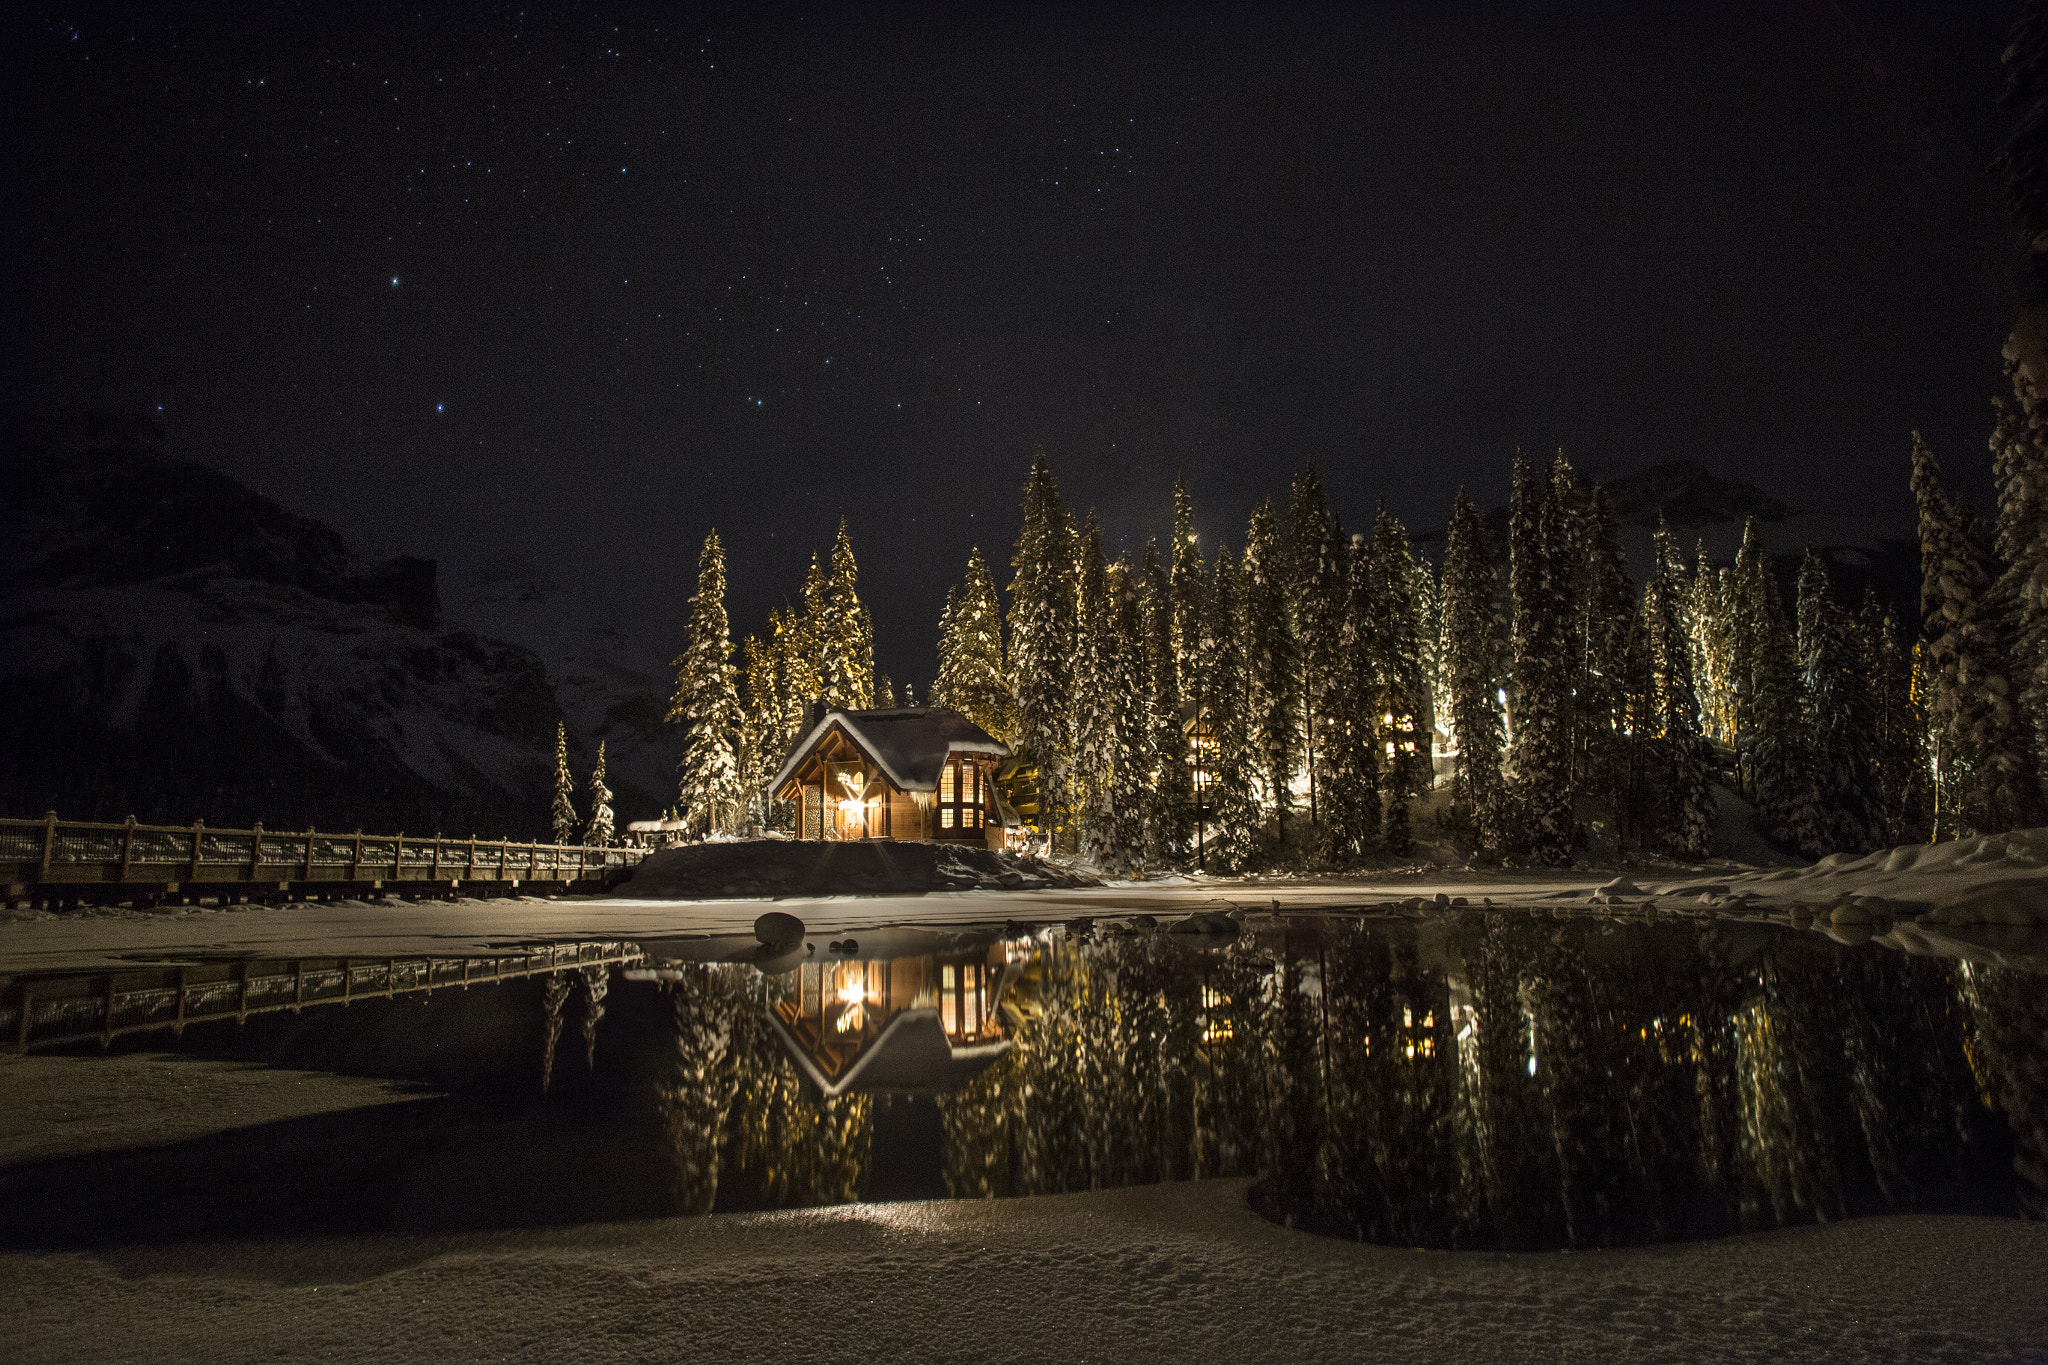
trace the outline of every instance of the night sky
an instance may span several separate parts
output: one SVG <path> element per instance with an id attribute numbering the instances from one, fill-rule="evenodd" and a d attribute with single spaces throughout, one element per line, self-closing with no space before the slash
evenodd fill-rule
<path id="1" fill-rule="evenodd" d="M 1952 467 L 1979 466 L 2012 302 L 2013 241 L 1986 166 L 2003 131 L 1996 58 L 2017 5 L 1952 0 L 1916 7 L 1813 3 L 1692 6 L 1650 19 L 1638 5 L 1461 5 L 1269 15 L 1057 13 L 991 20 L 977 6 L 883 19 L 670 11 L 178 6 L 17 8 L 11 356 L 29 408 L 159 406 L 173 453 L 204 459 L 376 553 L 438 556 L 448 596 L 481 574 L 535 574 L 560 588 L 565 609 L 624 626 L 658 659 L 676 651 L 699 543 L 714 524 L 729 544 L 736 635 L 799 589 L 806 557 L 849 519 L 885 671 L 927 682 L 939 603 L 973 543 L 1006 563 L 1030 452 L 1043 444 L 1067 495 L 1129 549 L 1167 524 L 1172 479 L 1186 471 L 1208 533 L 1239 537 L 1249 509 L 1313 458 L 1351 527 L 1382 497 L 1417 530 L 1440 525 L 1457 485 L 1499 503 L 1517 445 L 1605 474 L 1686 458 L 1807 507 L 1835 505 L 1910 530 L 1906 433 L 1921 427 Z"/>

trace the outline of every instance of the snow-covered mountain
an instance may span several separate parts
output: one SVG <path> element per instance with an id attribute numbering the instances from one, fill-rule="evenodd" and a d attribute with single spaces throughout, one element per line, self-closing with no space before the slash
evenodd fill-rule
<path id="1" fill-rule="evenodd" d="M 606 744 L 607 778 L 620 822 L 656 816 L 676 801 L 679 734 L 664 718 L 671 689 L 669 667 L 646 643 L 603 620 L 603 606 L 574 599 L 523 558 L 512 557 L 467 576 L 450 594 L 449 615 L 471 629 L 493 637 L 517 640 L 540 656 L 569 723 L 579 782 L 588 774 L 599 740 Z"/>
<path id="2" fill-rule="evenodd" d="M 299 516 L 206 466 L 167 459 L 145 423 L 87 423 L 61 434 L 19 438 L 0 489 L 0 756 L 0 810 L 19 816 L 54 808 L 69 817 L 248 825 L 525 837 L 545 833 L 558 702 L 543 662 L 530 650 L 444 623 L 433 562 L 409 557 L 363 564 L 332 529 Z"/>

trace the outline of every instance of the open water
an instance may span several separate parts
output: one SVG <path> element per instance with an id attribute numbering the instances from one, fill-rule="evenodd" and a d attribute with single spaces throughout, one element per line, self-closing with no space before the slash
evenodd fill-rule
<path id="1" fill-rule="evenodd" d="M 637 944 L 634 962 L 254 1015 L 56 1047 L 82 1104 L 101 1094 L 110 1056 L 163 1051 L 274 1066 L 281 1085 L 318 1072 L 415 1084 L 415 1098 L 0 1166 L 0 1245 L 54 1248 L 233 1235 L 476 1229 L 894 1199 L 1011 1197 L 1156 1182 L 1250 1175 L 1259 1212 L 1303 1231 L 1407 1246 L 1517 1250 L 1667 1242 L 1906 1209 L 2040 1217 L 2048 1205 L 2048 959 L 2022 943 L 1991 966 L 1753 921 L 1636 922 L 1474 912 L 1421 921 L 1336 914 L 1254 921 L 1237 933 L 1182 933 L 1146 924 L 885 931 L 854 941 L 677 940 Z"/>

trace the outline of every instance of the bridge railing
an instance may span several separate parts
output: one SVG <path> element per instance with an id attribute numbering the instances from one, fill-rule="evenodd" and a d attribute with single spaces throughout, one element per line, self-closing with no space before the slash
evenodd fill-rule
<path id="1" fill-rule="evenodd" d="M 576 882 L 604 881 L 637 864 L 647 853 L 644 849 L 413 835 L 270 830 L 258 825 L 246 830 L 208 828 L 203 822 L 179 826 L 61 821 L 53 811 L 40 820 L 0 819 L 0 878 L 11 890 L 38 886 L 141 883 L 178 887 L 201 883 Z"/>

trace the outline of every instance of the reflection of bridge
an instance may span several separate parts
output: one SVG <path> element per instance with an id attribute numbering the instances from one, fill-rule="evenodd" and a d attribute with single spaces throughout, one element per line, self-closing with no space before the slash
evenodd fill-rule
<path id="1" fill-rule="evenodd" d="M 489 894 L 508 891 L 602 891 L 619 881 L 647 854 L 644 849 L 411 836 L 268 831 L 208 829 L 202 822 L 180 827 L 59 821 L 53 811 L 40 820 L 0 820 L 0 878 L 9 904 L 41 903 L 51 908 L 84 903 L 296 899 L 385 894 Z"/>
<path id="2" fill-rule="evenodd" d="M 178 1033 L 189 1023 L 247 1019 L 250 1015 L 393 996 L 594 967 L 639 963 L 643 955 L 635 944 L 616 941 L 584 941 L 542 945 L 500 956 L 251 960 L 56 977 L 0 977 L 0 1037 L 11 1036 L 15 1052 L 95 1040 L 106 1046 L 118 1035 L 166 1028 Z"/>

